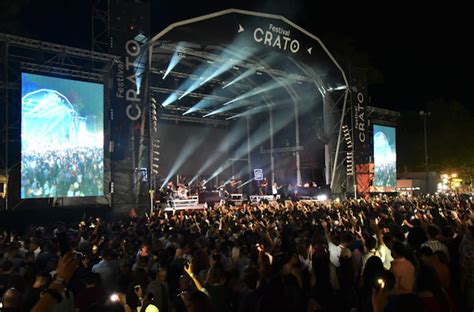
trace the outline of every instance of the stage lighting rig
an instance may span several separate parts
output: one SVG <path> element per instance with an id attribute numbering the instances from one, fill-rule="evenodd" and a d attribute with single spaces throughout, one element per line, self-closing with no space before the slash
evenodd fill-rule
<path id="1" fill-rule="evenodd" d="M 152 130 L 156 133 L 158 129 L 157 128 L 158 124 L 157 111 L 157 103 L 155 99 L 151 97 L 150 114 L 151 124 Z"/>
<path id="2" fill-rule="evenodd" d="M 347 125 L 343 125 L 342 128 L 344 139 L 346 143 L 347 148 L 346 157 L 346 165 L 347 175 L 351 177 L 354 173 L 353 158 L 353 145 L 352 140 L 349 129 Z"/>

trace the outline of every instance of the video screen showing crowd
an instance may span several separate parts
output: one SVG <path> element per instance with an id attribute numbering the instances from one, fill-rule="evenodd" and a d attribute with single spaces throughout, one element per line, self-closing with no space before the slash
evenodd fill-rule
<path id="1" fill-rule="evenodd" d="M 22 73 L 22 86 L 21 177 L 21 198 L 44 198 L 67 197 L 103 196 L 103 174 L 104 170 L 103 143 L 103 86 L 100 84 Z"/>
<path id="2" fill-rule="evenodd" d="M 373 139 L 374 145 L 374 173 L 373 192 L 392 192 L 396 191 L 396 136 L 395 129 L 396 128 L 378 125 L 374 125 L 374 135 Z"/>

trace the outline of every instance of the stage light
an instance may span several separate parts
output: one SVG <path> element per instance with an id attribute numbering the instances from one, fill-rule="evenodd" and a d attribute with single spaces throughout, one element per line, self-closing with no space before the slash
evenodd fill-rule
<path id="1" fill-rule="evenodd" d="M 137 35 L 136 35 L 134 39 L 136 41 L 142 44 L 142 45 L 147 43 L 148 42 L 148 38 L 144 35 L 141 33 Z"/>
<path id="2" fill-rule="evenodd" d="M 345 86 L 340 86 L 333 88 L 331 87 L 327 89 L 327 92 L 337 91 L 342 90 L 346 90 L 347 88 L 347 86 L 343 85 Z"/>
<path id="3" fill-rule="evenodd" d="M 270 124 L 268 120 L 266 122 L 261 124 L 251 135 L 249 139 L 250 145 L 250 150 L 252 150 L 256 147 L 261 145 L 264 141 L 265 142 L 270 136 L 269 130 Z M 274 133 L 277 133 L 283 129 L 292 122 L 294 121 L 294 115 L 290 114 L 284 114 L 279 117 L 274 115 L 273 126 Z M 247 144 L 241 144 L 234 152 L 234 158 L 243 158 L 248 152 L 248 148 Z M 212 176 L 214 177 L 219 174 L 230 166 L 230 164 L 224 164 L 223 166 L 214 172 Z M 301 107 L 300 114 L 304 114 L 308 113 L 311 109 L 311 105 L 307 105 Z"/>
<path id="4" fill-rule="evenodd" d="M 165 107 L 169 105 L 178 99 L 178 95 L 177 97 L 176 93 L 173 93 L 169 95 L 167 99 L 165 99 L 165 100 L 162 104 L 163 107 Z"/>
<path id="5" fill-rule="evenodd" d="M 328 199 L 327 195 L 323 194 L 321 195 L 319 195 L 315 198 L 319 201 L 326 201 Z"/>
<path id="6" fill-rule="evenodd" d="M 192 92 L 191 90 L 186 90 L 188 91 L 185 91 L 182 95 L 178 97 L 178 100 L 182 99 L 184 97 L 188 94 Z"/>
<path id="7" fill-rule="evenodd" d="M 254 178 L 252 178 L 248 180 L 238 186 L 237 189 L 239 189 L 252 182 L 253 180 L 254 182 Z"/>
<path id="8" fill-rule="evenodd" d="M 182 114 L 185 115 L 199 111 L 199 110 L 207 108 L 216 104 L 218 103 L 215 100 L 203 99 L 191 107 L 185 112 Z M 215 94 L 214 92 L 213 94 Z"/>
<path id="9" fill-rule="evenodd" d="M 157 132 L 158 121 L 157 114 L 157 108 L 156 101 L 152 96 L 151 100 L 150 111 L 150 117 L 152 121 L 152 125 L 151 125 L 155 133 L 156 132 Z"/>
<path id="10" fill-rule="evenodd" d="M 245 125 L 247 121 L 243 120 L 244 121 L 237 121 L 232 127 L 227 136 L 223 137 L 220 142 L 220 144 L 224 149 L 228 149 L 227 146 L 229 147 L 234 145 L 242 140 L 247 134 Z M 189 183 L 190 184 L 196 180 L 200 176 L 219 159 L 220 156 L 219 153 L 212 153 L 207 159 L 205 163 L 201 167 Z M 235 158 L 241 158 L 240 156 Z"/>
<path id="11" fill-rule="evenodd" d="M 226 118 L 226 120 L 236 119 L 241 117 L 253 115 L 267 110 L 271 107 L 275 107 L 284 104 L 288 104 L 288 100 L 286 99 L 285 99 L 277 101 L 269 103 L 271 104 L 263 103 L 259 103 L 256 105 L 261 105 L 248 110 L 247 110 L 241 113 Z"/>
<path id="12" fill-rule="evenodd" d="M 185 90 L 183 94 L 178 98 L 180 99 L 197 89 L 204 84 L 214 78 L 220 75 L 226 71 L 231 69 L 236 64 L 250 57 L 256 51 L 242 51 L 238 54 L 235 55 L 227 50 L 223 50 L 219 56 L 219 59 L 227 60 L 221 63 L 212 60 L 208 60 L 193 72 L 193 77 L 201 77 L 197 81 L 193 78 L 189 77 L 179 88 L 181 90 Z M 230 50 L 233 46 L 237 51 L 241 45 L 238 38 L 238 40 L 234 42 L 229 45 Z"/>
<path id="13" fill-rule="evenodd" d="M 346 172 L 347 176 L 351 176 L 354 175 L 353 157 L 353 156 L 352 152 L 347 152 L 346 155 Z"/>
<path id="14" fill-rule="evenodd" d="M 262 93 L 270 91 L 277 88 L 283 87 L 283 86 L 291 84 L 295 82 L 290 80 L 287 80 L 283 81 L 269 81 L 256 88 L 245 93 L 241 95 L 236 98 L 229 101 L 223 104 L 225 106 L 234 102 L 237 101 L 251 97 Z"/>
<path id="15" fill-rule="evenodd" d="M 242 74 L 238 76 L 234 79 L 225 85 L 223 86 L 223 90 L 224 89 L 232 85 L 237 82 L 250 76 L 255 73 L 255 70 L 253 69 L 249 69 Z"/>
<path id="16" fill-rule="evenodd" d="M 181 58 L 180 51 L 182 47 L 182 43 L 180 41 L 176 47 L 176 49 L 164 74 L 162 78 L 163 79 L 165 79 L 170 72 L 176 67 L 179 62 Z"/>
<path id="17" fill-rule="evenodd" d="M 202 146 L 206 137 L 205 135 L 198 138 L 188 138 L 178 154 L 176 160 L 173 165 L 165 179 L 161 187 L 164 187 L 168 182 L 176 173 L 181 167 L 198 148 Z"/>

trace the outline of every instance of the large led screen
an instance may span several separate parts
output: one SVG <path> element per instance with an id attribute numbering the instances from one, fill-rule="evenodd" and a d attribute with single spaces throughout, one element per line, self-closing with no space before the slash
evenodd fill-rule
<path id="1" fill-rule="evenodd" d="M 22 73 L 22 85 L 21 110 L 22 114 L 21 139 L 21 198 L 78 197 L 103 195 L 104 160 L 103 155 L 103 112 L 104 94 L 103 85 L 99 84 L 25 73 Z"/>
<path id="2" fill-rule="evenodd" d="M 396 191 L 396 133 L 394 127 L 390 127 L 378 125 L 374 125 L 373 128 L 374 163 L 374 170 L 373 191 L 380 192 L 392 192 Z"/>

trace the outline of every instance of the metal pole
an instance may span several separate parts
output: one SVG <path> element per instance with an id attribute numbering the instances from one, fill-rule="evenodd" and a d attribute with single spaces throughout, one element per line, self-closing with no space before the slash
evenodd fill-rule
<path id="1" fill-rule="evenodd" d="M 428 117 L 430 113 L 428 112 L 422 112 L 424 128 L 424 139 L 425 159 L 425 164 L 426 184 L 426 192 L 430 191 L 429 190 L 429 176 L 428 159 L 427 140 L 427 125 L 426 127 L 427 119 L 427 115 Z"/>
<path id="2" fill-rule="evenodd" d="M 8 75 L 8 62 L 9 44 L 7 41 L 5 44 L 5 85 L 4 83 L 5 91 L 5 159 L 4 157 L 5 165 L 5 174 L 6 178 L 5 185 L 5 211 L 9 210 L 9 200 L 8 202 L 9 196 L 8 186 L 9 180 L 9 166 L 8 162 L 9 144 L 9 115 L 8 90 L 9 86 Z"/>
<path id="3" fill-rule="evenodd" d="M 271 184 L 273 185 L 274 181 L 275 183 L 274 164 L 274 157 L 273 153 L 274 147 L 274 136 L 273 119 L 273 115 L 272 110 L 269 106 L 268 112 L 269 110 L 269 116 L 270 136 L 270 151 L 271 171 Z"/>
<path id="4" fill-rule="evenodd" d="M 298 149 L 300 145 L 299 126 L 299 116 L 298 103 L 295 99 L 294 103 L 295 133 L 295 144 Z M 300 168 L 300 157 L 299 150 L 296 150 L 295 154 L 296 156 L 296 171 L 297 185 L 302 185 L 301 173 Z"/>
<path id="5" fill-rule="evenodd" d="M 335 175 L 336 171 L 339 151 L 341 139 L 342 127 L 346 111 L 346 106 L 348 94 L 348 90 L 347 89 L 344 93 L 344 100 L 343 105 L 340 122 L 339 125 L 338 137 L 337 138 L 335 154 L 333 166 L 331 181 L 330 186 L 331 184 L 331 190 L 333 190 L 334 186 Z M 347 185 L 346 188 L 347 190 Z"/>
<path id="6" fill-rule="evenodd" d="M 250 150 L 251 152 L 250 141 L 250 116 L 247 116 L 246 120 L 247 130 L 247 149 L 248 165 L 249 181 L 252 176 L 251 161 L 251 155 Z M 249 194 L 252 194 L 252 188 L 253 190 L 252 183 L 250 183 L 249 190 Z"/>

